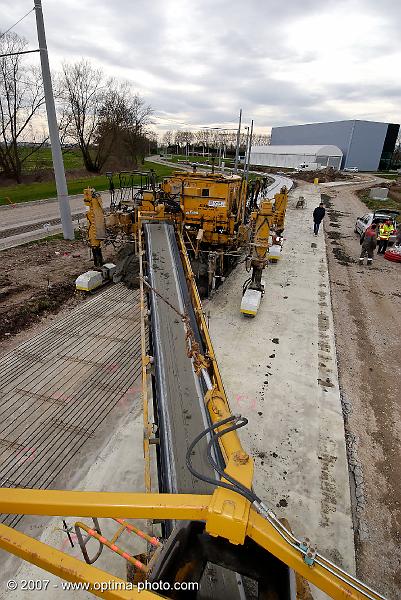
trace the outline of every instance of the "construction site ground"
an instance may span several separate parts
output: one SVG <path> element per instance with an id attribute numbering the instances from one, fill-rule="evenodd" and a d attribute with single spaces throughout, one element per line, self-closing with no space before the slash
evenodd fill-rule
<path id="1" fill-rule="evenodd" d="M 401 409 L 400 386 L 401 375 L 400 346 L 401 314 L 400 308 L 401 288 L 401 265 L 387 261 L 382 255 L 375 255 L 372 267 L 360 266 L 358 262 L 360 251 L 359 237 L 354 232 L 356 217 L 366 214 L 368 210 L 354 192 L 365 185 L 355 186 L 322 187 L 328 211 L 326 222 L 327 249 L 341 390 L 345 412 L 350 465 L 353 472 L 353 498 L 356 532 L 357 573 L 360 577 L 394 600 L 399 600 L 401 587 L 401 437 L 400 414 Z"/>
<path id="2" fill-rule="evenodd" d="M 400 511 L 399 451 L 400 445 L 398 385 L 400 369 L 396 351 L 400 321 L 398 309 L 401 284 L 401 269 L 378 256 L 369 271 L 356 263 L 360 246 L 353 232 L 355 217 L 367 212 L 350 185 L 318 188 L 300 181 L 290 200 L 283 259 L 266 270 L 266 293 L 256 319 L 243 318 L 239 312 L 242 284 L 248 275 L 243 264 L 238 266 L 211 300 L 205 303 L 212 337 L 232 411 L 249 417 L 249 426 L 241 431 L 242 441 L 256 461 L 255 489 L 279 516 L 287 517 L 296 535 L 308 535 L 321 551 L 351 571 L 355 571 L 354 524 L 357 529 L 357 575 L 391 598 L 397 600 L 400 584 Z M 139 384 L 133 372 L 126 383 L 127 392 L 102 421 L 96 433 L 80 451 L 77 461 L 64 468 L 60 487 L 93 490 L 143 490 L 142 426 Z M 31 289 L 46 287 L 51 263 L 51 283 L 70 282 L 90 266 L 86 248 L 80 257 L 51 253 L 30 246 L 14 250 L 7 275 L 15 286 L 14 277 L 25 279 L 24 269 L 31 270 Z M 51 579 L 46 598 L 92 598 L 83 592 L 62 592 L 60 580 L 30 565 L 1 555 L 0 597 L 25 598 L 26 591 L 7 592 L 4 582 L 8 579 Z M 57 317 L 45 312 L 26 330 L 1 338 L 0 353 L 4 355 L 22 342 L 36 339 L 52 324 L 61 330 L 68 327 L 68 319 L 88 303 L 71 298 Z M 74 535 L 71 549 L 60 517 L 54 519 L 24 518 L 17 527 L 71 554 L 81 556 Z M 330 195 L 325 235 L 313 236 L 311 214 L 320 199 L 320 192 Z M 96 565 L 124 578 L 125 562 L 105 549 Z M 350 495 L 342 406 L 345 410 L 349 458 L 353 470 Z M 18 458 L 34 468 L 35 453 L 23 451 Z M 123 546 L 132 552 L 142 549 L 132 539 L 124 538 Z M 109 294 L 118 303 L 119 288 L 111 286 L 99 294 Z M 295 202 L 301 194 L 306 198 L 307 208 L 295 210 Z M 114 318 L 109 304 L 101 325 Z M 101 519 L 105 534 L 110 534 L 114 526 Z M 43 270 L 35 270 L 35 258 L 44 260 Z M 92 359 L 103 352 L 98 340 Z M 13 259 L 20 264 L 10 276 Z M 105 384 L 111 374 L 103 369 Z M 43 597 L 43 590 L 29 593 Z M 68 518 L 67 526 L 73 525 L 74 518 Z M 100 323 L 93 320 L 94 333 Z M 325 597 L 315 591 L 314 598 Z M 30 266 L 30 248 L 34 248 Z M 7 252 L 0 252 L 3 261 Z"/>
<path id="3" fill-rule="evenodd" d="M 25 246 L 3 250 L 0 254 L 1 267 L 0 274 L 0 353 L 14 346 L 29 335 L 28 327 L 43 321 L 49 316 L 58 312 L 61 308 L 72 307 L 81 301 L 83 297 L 75 293 L 75 279 L 81 273 L 93 267 L 89 249 L 83 242 L 61 240 L 55 238 L 31 243 Z M 107 247 L 105 258 L 113 258 L 113 252 Z M 32 329 L 31 336 L 36 330 Z"/>

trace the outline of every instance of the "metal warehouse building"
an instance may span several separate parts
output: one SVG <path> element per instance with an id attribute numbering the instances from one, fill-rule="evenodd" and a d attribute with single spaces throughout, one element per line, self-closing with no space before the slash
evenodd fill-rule
<path id="1" fill-rule="evenodd" d="M 282 167 L 298 169 L 301 164 L 305 163 L 309 165 L 314 164 L 323 167 L 332 167 L 336 169 L 340 169 L 343 156 L 342 152 L 338 147 L 330 145 L 298 145 L 294 146 L 290 145 L 267 145 L 263 146 L 255 146 L 251 148 L 251 156 L 250 160 L 251 164 L 265 166 Z"/>
<path id="2" fill-rule="evenodd" d="M 358 120 L 347 120 L 343 121 L 309 124 L 293 126 L 277 127 L 272 128 L 271 146 L 317 144 L 334 145 L 341 149 L 343 156 L 341 168 L 354 167 L 364 171 L 372 171 L 389 168 L 400 126 L 395 124 Z"/>

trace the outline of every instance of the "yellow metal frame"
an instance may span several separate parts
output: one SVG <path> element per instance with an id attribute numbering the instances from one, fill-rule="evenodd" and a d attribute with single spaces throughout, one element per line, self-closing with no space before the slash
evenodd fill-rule
<path id="1" fill-rule="evenodd" d="M 33 515 L 96 517 L 100 518 L 115 517 L 126 519 L 164 519 L 205 521 L 207 532 L 230 539 L 232 528 L 241 528 L 246 536 L 271 553 L 317 587 L 337 600 L 362 600 L 368 596 L 353 589 L 349 583 L 332 575 L 318 563 L 311 567 L 304 562 L 302 554 L 285 541 L 272 525 L 248 504 L 248 512 L 239 516 L 238 505 L 242 505 L 242 497 L 228 491 L 218 489 L 211 495 L 163 494 L 63 491 L 3 488 L 0 495 L 0 512 Z M 122 582 L 122 580 L 72 557 L 7 526 L 0 524 L 0 547 L 68 581 L 87 582 L 92 586 L 96 582 Z M 100 592 L 92 587 L 91 592 L 102 597 L 116 599 L 138 598 L 138 590 L 108 590 Z M 225 500 L 222 511 L 217 515 L 215 511 L 217 505 L 221 504 L 220 491 L 230 494 Z M 158 594 L 142 591 L 139 598 L 150 599 L 160 598 Z M 380 600 L 380 595 L 370 592 L 370 597 Z"/>
<path id="2" fill-rule="evenodd" d="M 88 238 L 91 247 L 98 248 L 101 246 L 101 240 L 105 238 L 105 225 L 103 203 L 100 194 L 96 194 L 91 188 L 86 188 L 84 191 L 84 202 L 87 208 L 86 216 L 88 223 Z"/>

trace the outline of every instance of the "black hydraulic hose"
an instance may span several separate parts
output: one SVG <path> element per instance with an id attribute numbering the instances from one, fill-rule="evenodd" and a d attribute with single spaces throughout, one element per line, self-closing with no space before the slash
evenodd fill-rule
<path id="1" fill-rule="evenodd" d="M 237 423 L 212 436 L 208 443 L 207 450 L 208 460 L 211 465 L 218 473 L 232 484 L 236 491 L 248 499 L 252 503 L 261 501 L 256 494 L 233 477 L 226 473 L 215 461 L 212 455 L 212 446 L 216 446 L 217 442 L 217 439 L 229 432 L 234 431 L 244 426 L 249 422 L 249 421 L 241 416 L 242 422 Z"/>
<path id="2" fill-rule="evenodd" d="M 216 423 L 202 431 L 192 442 L 189 447 L 186 454 L 186 465 L 190 472 L 197 478 L 208 483 L 234 491 L 243 496 L 252 503 L 256 500 L 255 494 L 236 480 L 230 476 L 228 476 L 219 466 L 216 470 L 220 474 L 233 483 L 231 484 L 211 478 L 195 470 L 192 464 L 191 455 L 195 447 L 200 440 L 209 433 L 213 436 L 220 437 L 229 431 L 233 431 L 244 426 L 249 422 L 246 418 L 239 416 L 231 416 Z M 214 430 L 219 427 L 232 422 L 234 424 L 218 434 L 214 434 Z M 212 467 L 218 466 L 212 457 Z M 208 446 L 208 457 L 209 455 L 209 444 Z M 213 437 L 211 441 L 213 442 Z"/>

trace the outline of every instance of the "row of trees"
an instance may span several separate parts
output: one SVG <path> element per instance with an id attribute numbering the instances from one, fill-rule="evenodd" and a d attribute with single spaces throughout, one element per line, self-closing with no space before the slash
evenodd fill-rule
<path id="1" fill-rule="evenodd" d="M 177 131 L 166 131 L 163 136 L 162 143 L 165 148 L 171 148 L 174 146 L 180 149 L 192 146 L 198 150 L 201 149 L 207 152 L 217 152 L 219 148 L 224 148 L 228 152 L 235 152 L 237 140 L 237 131 L 218 129 L 209 129 L 205 128 L 195 131 L 185 130 Z M 253 133 L 252 140 L 252 145 L 266 145 L 270 143 L 270 136 L 256 133 Z M 241 151 L 245 149 L 247 136 L 243 129 L 240 136 L 240 145 Z"/>
<path id="2" fill-rule="evenodd" d="M 80 149 L 85 167 L 89 172 L 98 173 L 106 166 L 111 168 L 115 165 L 125 168 L 132 168 L 148 153 L 152 145 L 158 146 L 155 134 L 150 131 L 152 108 L 136 93 L 131 85 L 106 77 L 100 69 L 95 69 L 86 59 L 72 64 L 64 64 L 62 72 L 55 79 L 55 94 L 59 112 L 60 134 L 62 143 L 76 145 Z M 0 54 L 13 55 L 0 57 L 0 170 L 8 177 L 20 182 L 25 163 L 47 142 L 44 107 L 45 103 L 41 75 L 38 69 L 26 64 L 22 56 L 15 54 L 24 50 L 28 42 L 16 34 L 11 32 L 0 37 Z"/>

